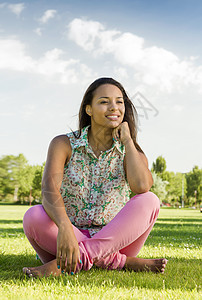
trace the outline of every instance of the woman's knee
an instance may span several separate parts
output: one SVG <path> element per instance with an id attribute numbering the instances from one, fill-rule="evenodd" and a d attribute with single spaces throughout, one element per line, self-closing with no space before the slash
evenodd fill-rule
<path id="1" fill-rule="evenodd" d="M 148 191 L 150 192 L 147 192 L 149 197 L 149 201 L 152 202 L 153 206 L 157 209 L 160 209 L 160 201 L 156 194 L 153 194 L 155 193 Z"/>
<path id="2" fill-rule="evenodd" d="M 42 221 L 44 213 L 45 213 L 44 209 L 42 205 L 35 205 L 27 210 L 23 218 L 23 226 L 24 230 L 31 226 L 31 227 L 35 225 L 35 224 L 39 224 Z"/>
<path id="3" fill-rule="evenodd" d="M 151 208 L 159 210 L 160 208 L 160 201 L 158 197 L 152 192 L 149 191 L 149 192 L 144 193 L 135 195 L 132 199 L 136 200 L 134 201 L 139 201 L 139 203 L 141 203 L 145 208 L 145 206 L 149 207 L 153 207 Z"/>

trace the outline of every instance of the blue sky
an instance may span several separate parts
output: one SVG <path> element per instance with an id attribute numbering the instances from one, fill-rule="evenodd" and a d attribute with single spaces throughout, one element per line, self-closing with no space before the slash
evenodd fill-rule
<path id="1" fill-rule="evenodd" d="M 0 2 L 0 136 L 1 140 L 0 155 L 23 153 L 31 164 L 40 164 L 45 160 L 49 142 L 55 136 L 77 128 L 77 114 L 84 91 L 93 80 L 102 76 L 113 77 L 122 83 L 136 106 L 139 116 L 139 127 L 138 140 L 149 160 L 150 165 L 161 154 L 166 160 L 168 170 L 176 172 L 189 172 L 195 164 L 202 168 L 201 148 L 202 108 L 202 45 L 201 41 L 202 31 L 202 1 L 145 1 L 52 1 L 44 0 L 42 1 L 10 1 Z"/>

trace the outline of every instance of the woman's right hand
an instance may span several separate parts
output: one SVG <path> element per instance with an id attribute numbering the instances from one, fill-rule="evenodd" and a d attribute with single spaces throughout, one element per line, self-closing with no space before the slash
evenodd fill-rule
<path id="1" fill-rule="evenodd" d="M 78 243 L 74 233 L 73 229 L 68 226 L 70 225 L 64 224 L 58 228 L 57 245 L 57 265 L 60 266 L 61 270 L 67 272 L 69 275 L 71 272 L 75 273 L 76 269 L 77 263 L 80 263 L 80 253 Z"/>

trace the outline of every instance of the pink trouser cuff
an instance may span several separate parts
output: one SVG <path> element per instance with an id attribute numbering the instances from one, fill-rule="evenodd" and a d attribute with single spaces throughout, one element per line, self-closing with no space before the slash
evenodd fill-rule
<path id="1" fill-rule="evenodd" d="M 83 264 L 77 264 L 77 268 L 76 272 L 80 271 L 82 269 L 87 271 L 88 270 L 94 265 L 101 268 L 110 270 L 115 269 L 121 270 L 124 266 L 126 261 L 126 255 L 124 254 L 122 254 L 118 251 L 114 253 L 110 254 L 106 257 L 101 257 L 100 259 L 94 258 L 95 259 L 90 259 L 89 254 L 87 251 L 83 242 L 80 242 L 79 245 L 80 252 L 80 256 L 82 263 Z"/>
<path id="2" fill-rule="evenodd" d="M 120 252 L 115 252 L 117 253 L 114 253 L 105 258 L 100 259 L 99 261 L 95 263 L 96 266 L 101 268 L 111 270 L 115 269 L 120 270 L 124 267 L 126 260 L 126 255 L 122 254 L 118 253 Z"/>

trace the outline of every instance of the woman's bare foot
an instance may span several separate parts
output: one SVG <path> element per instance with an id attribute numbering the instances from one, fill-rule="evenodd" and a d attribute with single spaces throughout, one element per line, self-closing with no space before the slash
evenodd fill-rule
<path id="1" fill-rule="evenodd" d="M 127 257 L 126 262 L 124 268 L 130 269 L 136 271 L 150 271 L 156 273 L 164 273 L 165 268 L 168 261 L 167 259 L 146 259 L 134 257 Z"/>
<path id="2" fill-rule="evenodd" d="M 47 277 L 51 275 L 56 277 L 62 274 L 60 269 L 57 268 L 57 263 L 56 259 L 55 259 L 43 265 L 36 267 L 32 267 L 26 268 L 28 267 L 23 268 L 23 273 L 29 276 L 30 277 Z"/>

